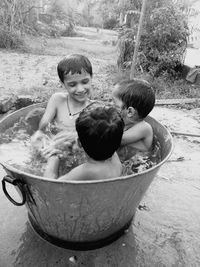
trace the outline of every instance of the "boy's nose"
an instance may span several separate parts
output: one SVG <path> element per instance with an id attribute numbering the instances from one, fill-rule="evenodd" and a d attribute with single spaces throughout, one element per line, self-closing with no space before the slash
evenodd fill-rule
<path id="1" fill-rule="evenodd" d="M 77 86 L 77 91 L 80 92 L 84 91 L 84 86 L 80 83 L 78 83 Z"/>

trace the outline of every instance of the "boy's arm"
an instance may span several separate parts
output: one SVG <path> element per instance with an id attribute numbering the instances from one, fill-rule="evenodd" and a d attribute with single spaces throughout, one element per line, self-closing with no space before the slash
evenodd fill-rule
<path id="1" fill-rule="evenodd" d="M 129 129 L 125 131 L 124 132 L 122 138 L 121 145 L 126 145 L 130 144 L 135 143 L 146 138 L 150 133 L 151 135 L 151 127 L 148 125 L 142 123 L 138 123 Z"/>
<path id="2" fill-rule="evenodd" d="M 38 130 L 42 131 L 54 118 L 55 117 L 58 103 L 57 95 L 55 94 L 53 95 L 52 95 L 48 102 L 47 106 L 45 110 L 45 112 L 39 124 L 39 128 Z"/>
<path id="3" fill-rule="evenodd" d="M 55 94 L 51 96 L 48 103 L 43 116 L 39 124 L 38 130 L 35 132 L 31 138 L 31 141 L 33 145 L 38 140 L 44 135 L 43 131 L 48 124 L 48 123 L 52 121 L 56 114 L 57 100 L 56 96 Z"/>

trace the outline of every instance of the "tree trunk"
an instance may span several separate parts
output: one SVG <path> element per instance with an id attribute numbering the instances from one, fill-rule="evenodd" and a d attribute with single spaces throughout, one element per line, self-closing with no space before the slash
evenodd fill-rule
<path id="1" fill-rule="evenodd" d="M 147 0 L 143 0 L 141 12 L 140 17 L 138 28 L 137 34 L 135 47 L 134 52 L 131 68 L 130 75 L 130 79 L 133 79 L 135 75 L 135 70 L 137 62 L 137 57 L 140 44 L 140 39 L 143 25 L 145 14 L 147 4 Z"/>
<path id="2" fill-rule="evenodd" d="M 9 28 L 10 32 L 13 32 L 14 26 L 14 21 L 15 23 L 14 19 L 15 15 L 15 11 L 16 5 L 15 4 L 15 0 L 14 0 L 11 2 L 10 13 L 10 30 Z"/>
<path id="3" fill-rule="evenodd" d="M 120 13 L 120 17 L 119 22 L 120 26 L 123 25 L 124 17 L 123 13 L 121 11 Z"/>

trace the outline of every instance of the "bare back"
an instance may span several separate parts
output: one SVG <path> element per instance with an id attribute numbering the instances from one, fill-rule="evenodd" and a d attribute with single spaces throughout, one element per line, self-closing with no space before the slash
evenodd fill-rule
<path id="1" fill-rule="evenodd" d="M 107 179 L 121 176 L 122 170 L 122 166 L 118 156 L 117 155 L 115 151 L 115 154 L 110 159 L 103 161 L 96 161 L 88 162 L 78 166 L 65 175 L 59 178 L 61 180 L 83 180 L 81 181 L 90 180 L 94 180 Z"/>

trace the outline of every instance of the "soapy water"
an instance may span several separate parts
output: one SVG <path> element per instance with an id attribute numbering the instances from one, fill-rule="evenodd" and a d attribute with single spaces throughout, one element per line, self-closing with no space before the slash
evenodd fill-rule
<path id="1" fill-rule="evenodd" d="M 31 145 L 31 136 L 34 132 L 31 128 L 27 121 L 23 117 L 18 121 L 13 126 L 9 128 L 4 132 L 0 134 L 0 160 L 22 171 L 36 175 L 43 176 L 45 170 L 47 159 L 42 155 L 38 149 L 39 147 Z M 159 163 L 161 159 L 160 156 L 160 146 L 159 142 L 154 135 L 153 149 L 149 152 L 140 152 L 134 149 L 129 146 L 123 147 L 120 151 L 119 156 L 122 162 L 123 168 L 122 176 L 123 176 L 141 172 L 150 168 L 154 166 Z M 59 170 L 59 176 L 66 174 L 68 172 L 75 167 L 85 162 L 86 162 L 86 156 L 83 150 L 79 149 L 74 152 L 73 147 L 68 147 L 68 149 L 64 150 L 63 155 L 61 158 Z M 46 145 L 48 145 L 52 137 L 53 136 L 58 133 L 58 131 L 55 126 L 56 125 L 50 124 L 45 133 L 47 137 L 46 141 Z"/>

